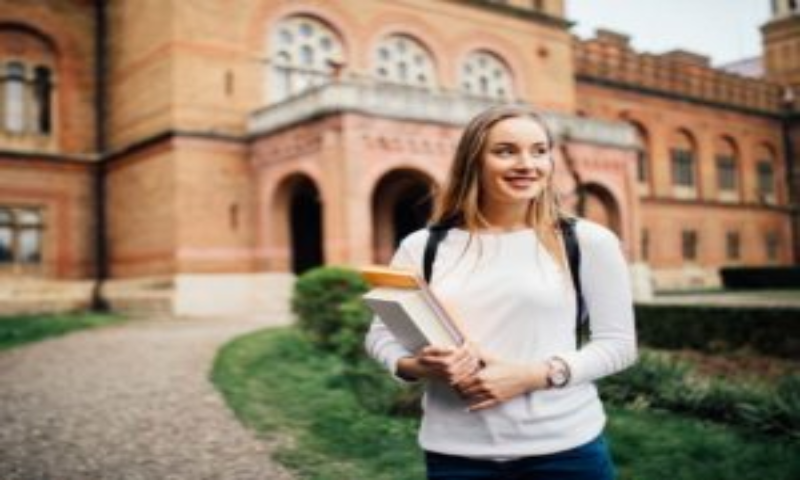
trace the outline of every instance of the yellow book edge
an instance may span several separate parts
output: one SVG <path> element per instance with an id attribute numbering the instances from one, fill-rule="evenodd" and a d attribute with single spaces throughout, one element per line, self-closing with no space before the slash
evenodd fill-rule
<path id="1" fill-rule="evenodd" d="M 387 287 L 417 289 L 421 289 L 420 280 L 414 271 L 378 265 L 367 265 L 359 269 L 363 279 L 373 287 Z"/>

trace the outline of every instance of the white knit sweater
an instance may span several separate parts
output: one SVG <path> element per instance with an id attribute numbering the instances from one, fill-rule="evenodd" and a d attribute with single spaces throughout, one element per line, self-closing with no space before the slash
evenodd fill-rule
<path id="1" fill-rule="evenodd" d="M 438 250 L 431 283 L 432 290 L 457 315 L 473 341 L 494 356 L 518 363 L 539 362 L 556 355 L 568 362 L 572 375 L 569 385 L 562 389 L 542 390 L 522 395 L 487 410 L 468 412 L 466 403 L 445 382 L 428 382 L 423 403 L 424 414 L 419 437 L 421 448 L 431 451 L 476 458 L 507 459 L 563 451 L 590 441 L 604 429 L 605 415 L 593 381 L 626 368 L 636 360 L 636 342 L 629 274 L 617 238 L 607 228 L 583 219 L 576 225 L 582 257 L 580 274 L 585 298 L 591 317 L 592 339 L 576 352 L 575 329 L 576 304 L 568 269 L 559 267 L 532 230 L 478 234 L 470 242 L 468 231 L 452 229 Z M 400 358 L 411 354 L 395 341 L 388 329 L 376 317 L 366 338 L 367 351 L 393 374 Z M 408 236 L 401 244 L 391 264 L 422 270 L 422 259 L 428 232 L 421 230 Z"/>

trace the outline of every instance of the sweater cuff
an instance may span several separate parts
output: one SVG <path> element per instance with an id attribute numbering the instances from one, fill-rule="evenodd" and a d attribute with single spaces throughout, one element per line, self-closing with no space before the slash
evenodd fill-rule
<path id="1" fill-rule="evenodd" d="M 394 346 L 387 352 L 383 355 L 384 366 L 395 380 L 403 384 L 413 384 L 418 382 L 418 380 L 406 378 L 399 375 L 397 370 L 399 361 L 403 358 L 414 356 L 411 353 L 399 346 Z"/>
<path id="2" fill-rule="evenodd" d="M 572 386 L 592 380 L 583 363 L 582 355 L 578 352 L 567 352 L 569 353 L 557 354 L 556 357 L 561 359 L 568 365 L 570 377 L 568 384 L 565 386 Z"/>

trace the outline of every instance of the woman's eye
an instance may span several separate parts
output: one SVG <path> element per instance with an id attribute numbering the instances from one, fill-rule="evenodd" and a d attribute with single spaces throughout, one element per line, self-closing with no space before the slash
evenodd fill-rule
<path id="1" fill-rule="evenodd" d="M 549 153 L 549 149 L 545 147 L 538 147 L 533 150 L 533 155 L 536 157 L 541 157 L 546 155 Z"/>
<path id="2" fill-rule="evenodd" d="M 501 148 L 496 150 L 495 151 L 495 155 L 502 157 L 506 157 L 512 155 L 513 153 L 512 149 L 508 148 Z"/>

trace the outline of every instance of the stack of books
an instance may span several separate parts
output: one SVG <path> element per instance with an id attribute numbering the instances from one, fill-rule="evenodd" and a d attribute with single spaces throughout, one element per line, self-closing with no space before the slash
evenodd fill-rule
<path id="1" fill-rule="evenodd" d="M 452 316 L 432 292 L 426 281 L 413 271 L 383 266 L 366 266 L 361 269 L 362 277 L 374 288 L 362 297 L 364 302 L 380 319 L 403 346 L 411 352 L 416 352 L 425 346 L 456 347 L 464 343 L 465 337 L 462 330 Z"/>

